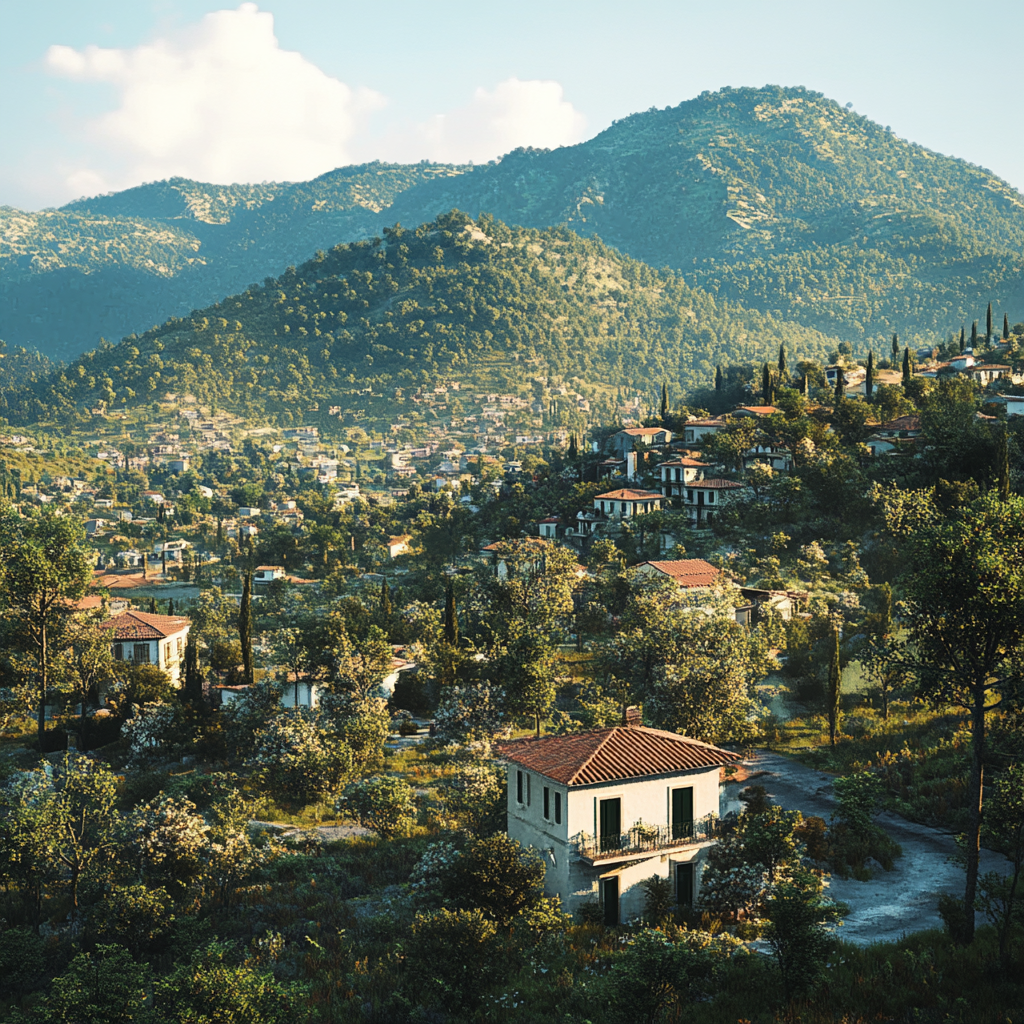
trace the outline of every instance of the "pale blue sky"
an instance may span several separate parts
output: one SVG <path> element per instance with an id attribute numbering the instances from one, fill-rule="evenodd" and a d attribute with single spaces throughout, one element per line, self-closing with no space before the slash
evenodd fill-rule
<path id="1" fill-rule="evenodd" d="M 726 85 L 800 84 L 824 93 L 923 145 L 985 166 L 1024 189 L 1024 77 L 1018 60 L 1024 20 L 1023 0 L 827 3 L 748 0 L 713 2 L 506 0 L 390 0 L 358 4 L 341 0 L 261 0 L 259 11 L 273 16 L 273 41 L 269 19 L 233 0 L 220 4 L 193 0 L 0 0 L 0 203 L 33 208 L 174 173 L 224 180 L 305 177 L 341 161 L 390 158 L 489 159 L 516 144 L 554 144 L 592 136 L 618 117 L 654 106 L 667 106 Z M 252 105 L 259 107 L 258 124 L 243 125 Z M 219 19 L 203 18 L 220 9 L 233 12 Z"/>

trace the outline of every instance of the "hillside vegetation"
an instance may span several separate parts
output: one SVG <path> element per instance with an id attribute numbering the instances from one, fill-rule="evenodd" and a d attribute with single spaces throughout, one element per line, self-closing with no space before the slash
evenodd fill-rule
<path id="1" fill-rule="evenodd" d="M 537 229 L 563 223 L 582 235 L 592 235 L 655 267 L 668 266 L 715 294 L 839 336 L 857 346 L 897 331 L 907 340 L 931 341 L 978 317 L 989 301 L 1016 321 L 1024 318 L 1024 196 L 984 169 L 925 150 L 815 92 L 769 87 L 709 93 L 671 108 L 631 115 L 585 143 L 551 151 L 519 150 L 483 167 L 370 164 L 339 169 L 307 183 L 213 186 L 177 178 L 35 214 L 0 209 L 0 337 L 66 359 L 96 345 L 101 335 L 113 340 L 215 301 L 324 248 L 371 236 L 396 223 L 416 225 L 454 208 Z"/>
<path id="2" fill-rule="evenodd" d="M 836 342 L 812 330 L 717 300 L 669 272 L 657 272 L 593 239 L 583 239 L 563 227 L 543 231 L 511 228 L 486 216 L 473 223 L 466 215 L 454 212 L 413 230 L 392 229 L 381 239 L 339 246 L 286 273 L 196 313 L 88 354 L 45 381 L 8 395 L 6 414 L 13 422 L 52 417 L 73 418 L 102 401 L 109 409 L 152 402 L 168 392 L 190 393 L 204 404 L 235 408 L 247 416 L 267 415 L 285 424 L 321 407 L 353 408 L 366 388 L 379 395 L 453 376 L 469 387 L 522 389 L 529 375 L 550 375 L 613 389 L 631 386 L 650 392 L 668 380 L 675 392 L 712 381 L 717 362 L 774 358 L 784 341 L 794 353 L 821 358 Z"/>

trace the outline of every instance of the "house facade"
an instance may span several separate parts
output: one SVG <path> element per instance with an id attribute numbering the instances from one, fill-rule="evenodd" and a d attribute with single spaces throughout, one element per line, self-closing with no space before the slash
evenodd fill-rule
<path id="1" fill-rule="evenodd" d="M 607 442 L 612 452 L 624 453 L 640 449 L 666 445 L 672 441 L 672 431 L 665 428 L 655 427 L 625 428 L 612 435 Z"/>
<path id="2" fill-rule="evenodd" d="M 188 617 L 159 615 L 130 610 L 115 616 L 101 624 L 101 628 L 110 632 L 113 656 L 116 661 L 153 665 L 166 672 L 174 686 L 179 686 L 185 646 L 190 625 Z"/>
<path id="3" fill-rule="evenodd" d="M 725 479 L 716 478 L 697 480 L 687 486 L 682 496 L 684 508 L 695 525 L 711 522 L 730 501 L 735 499 L 745 489 L 741 483 Z"/>
<path id="4" fill-rule="evenodd" d="M 662 492 L 665 497 L 673 497 L 682 495 L 686 489 L 686 485 L 702 477 L 705 469 L 709 468 L 709 464 L 687 457 L 681 457 L 676 459 L 662 463 L 658 468 L 661 476 Z"/>
<path id="5" fill-rule="evenodd" d="M 598 495 L 594 498 L 594 508 L 609 518 L 618 520 L 631 518 L 661 509 L 663 495 L 657 492 L 633 489 L 620 489 Z"/>
<path id="6" fill-rule="evenodd" d="M 727 425 L 724 419 L 716 418 L 714 419 L 696 419 L 687 421 L 684 427 L 684 441 L 688 444 L 699 444 L 705 436 L 716 433 Z"/>
<path id="7" fill-rule="evenodd" d="M 606 924 L 614 926 L 642 915 L 643 905 L 641 882 L 655 875 L 672 881 L 678 904 L 691 905 L 698 894 L 703 860 L 718 831 L 720 769 L 741 759 L 739 755 L 682 736 L 637 725 L 624 725 L 567 735 L 513 741 L 500 748 L 508 761 L 508 836 L 538 851 L 546 863 L 545 888 L 570 914 L 595 897 L 601 901 Z"/>

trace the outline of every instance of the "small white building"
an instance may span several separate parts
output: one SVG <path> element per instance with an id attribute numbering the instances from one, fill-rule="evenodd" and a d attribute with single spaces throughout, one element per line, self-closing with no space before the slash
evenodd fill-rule
<path id="1" fill-rule="evenodd" d="M 263 565 L 257 567 L 254 572 L 253 581 L 256 584 L 269 584 L 275 580 L 284 579 L 286 575 L 285 567 L 274 565 Z"/>
<path id="2" fill-rule="evenodd" d="M 597 495 L 594 499 L 594 508 L 610 518 L 617 519 L 631 518 L 661 509 L 663 495 L 658 492 L 632 489 L 620 489 Z"/>
<path id="3" fill-rule="evenodd" d="M 683 505 L 695 525 L 709 522 L 732 500 L 745 489 L 741 483 L 725 479 L 715 478 L 697 480 L 687 486 L 683 495 Z"/>
<path id="4" fill-rule="evenodd" d="M 110 632 L 114 660 L 138 664 L 154 665 L 165 672 L 175 686 L 180 685 L 180 677 L 185 645 L 191 621 L 186 617 L 158 615 L 136 611 L 126 611 L 102 623 L 101 628 Z"/>
<path id="5" fill-rule="evenodd" d="M 706 435 L 716 433 L 727 425 L 724 419 L 716 418 L 714 419 L 695 419 L 687 421 L 684 427 L 684 441 L 688 444 L 699 444 Z"/>
<path id="6" fill-rule="evenodd" d="M 659 467 L 662 485 L 662 491 L 665 497 L 678 496 L 682 494 L 687 484 L 702 477 L 705 469 L 709 468 L 709 464 L 687 457 L 682 457 L 662 463 Z"/>
<path id="7" fill-rule="evenodd" d="M 540 852 L 546 865 L 545 888 L 549 895 L 557 895 L 568 913 L 597 896 L 603 906 L 605 923 L 614 926 L 642 915 L 644 896 L 639 883 L 655 875 L 672 881 L 678 904 L 691 905 L 697 895 L 705 852 L 715 839 L 720 808 L 719 769 L 742 759 L 737 754 L 681 736 L 635 724 L 507 743 L 500 749 L 508 761 L 508 836 Z"/>

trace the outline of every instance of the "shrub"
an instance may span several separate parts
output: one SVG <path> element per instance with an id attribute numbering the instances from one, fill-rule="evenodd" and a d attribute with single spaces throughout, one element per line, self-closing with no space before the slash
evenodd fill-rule
<path id="1" fill-rule="evenodd" d="M 667 917 L 672 913 L 675 903 L 675 897 L 671 880 L 658 875 L 653 875 L 639 883 L 644 895 L 644 920 L 651 922 L 657 922 Z"/>
<path id="2" fill-rule="evenodd" d="M 354 783 L 348 787 L 337 804 L 337 812 L 355 817 L 361 825 L 374 831 L 384 840 L 408 834 L 414 822 L 416 809 L 411 788 L 405 780 L 391 776 L 381 776 Z"/>
<path id="3" fill-rule="evenodd" d="M 302 713 L 274 718 L 254 736 L 255 749 L 245 764 L 255 770 L 265 786 L 292 799 L 306 803 L 332 794 L 339 790 L 352 770 L 353 756 L 349 747 L 338 739 L 326 737 L 314 721 Z"/>

